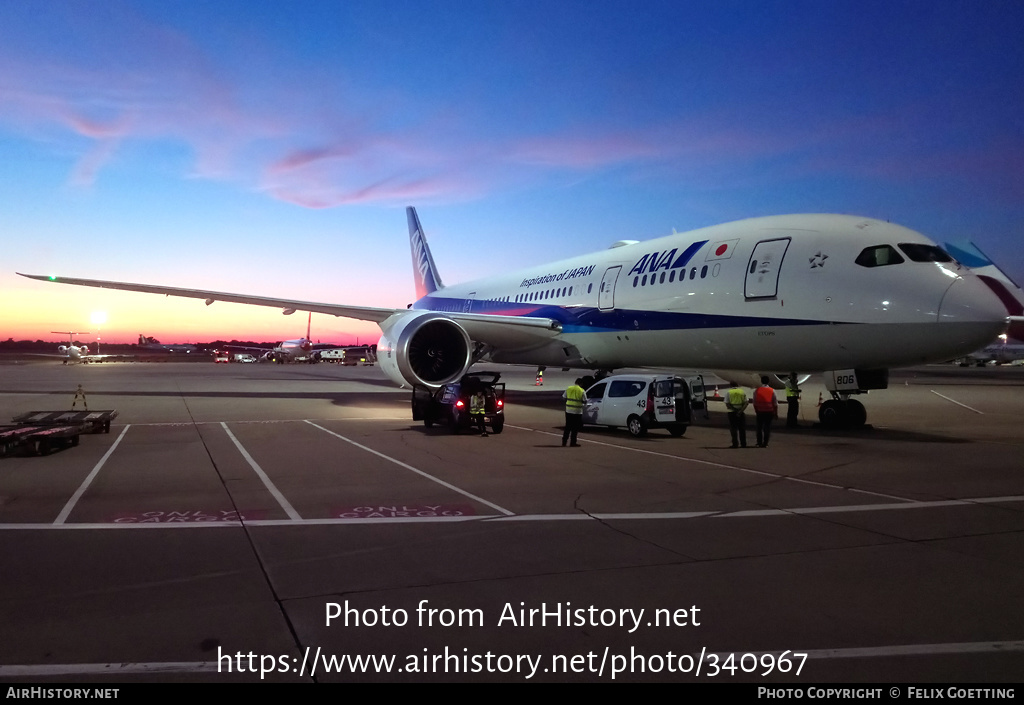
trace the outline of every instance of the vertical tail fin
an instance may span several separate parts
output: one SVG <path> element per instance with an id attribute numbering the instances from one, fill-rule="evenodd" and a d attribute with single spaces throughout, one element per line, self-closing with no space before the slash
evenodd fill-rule
<path id="1" fill-rule="evenodd" d="M 1003 303 L 1012 319 L 1007 333 L 1010 337 L 1024 341 L 1024 323 L 1020 320 L 1024 312 L 1024 290 L 1000 268 L 972 242 L 954 243 L 944 244 L 947 252 L 968 268 L 984 282 Z"/>
<path id="2" fill-rule="evenodd" d="M 415 282 L 417 300 L 444 287 L 439 276 L 423 232 L 418 216 L 414 207 L 407 207 L 407 213 L 412 260 Z"/>

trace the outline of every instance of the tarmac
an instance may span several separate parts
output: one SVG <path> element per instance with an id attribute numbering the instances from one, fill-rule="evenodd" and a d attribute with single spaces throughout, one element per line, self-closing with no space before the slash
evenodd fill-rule
<path id="1" fill-rule="evenodd" d="M 1024 368 L 925 367 L 893 372 L 889 389 L 863 397 L 871 428 L 844 432 L 814 429 L 820 381 L 806 383 L 799 430 L 775 427 L 770 447 L 732 450 L 721 404 L 714 404 L 679 439 L 657 429 L 636 440 L 621 429 L 585 429 L 578 448 L 561 448 L 562 392 L 578 373 L 547 370 L 543 387 L 534 387 L 534 369 L 496 365 L 508 385 L 505 431 L 485 438 L 412 422 L 409 390 L 397 389 L 377 367 L 250 364 L 0 364 L 0 421 L 28 411 L 68 409 L 80 383 L 90 408 L 119 410 L 110 432 L 82 436 L 80 445 L 45 456 L 0 457 L 1 680 L 5 682 L 738 682 L 770 685 L 828 683 L 1013 683 L 1024 673 L 1024 429 Z"/>

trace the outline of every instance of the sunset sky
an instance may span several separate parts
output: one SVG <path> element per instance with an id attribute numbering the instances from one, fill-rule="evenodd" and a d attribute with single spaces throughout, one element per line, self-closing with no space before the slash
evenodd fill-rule
<path id="1" fill-rule="evenodd" d="M 751 216 L 798 212 L 850 213 L 892 220 L 938 240 L 972 239 L 1019 283 L 1024 274 L 1024 2 L 1004 2 L 690 2 L 549 0 L 214 2 L 32 1 L 0 2 L 0 338 L 56 339 L 51 330 L 84 330 L 109 342 L 134 342 L 140 332 L 169 343 L 224 338 L 276 340 L 304 335 L 306 318 L 273 309 L 43 284 L 14 276 L 16 271 L 161 284 L 337 303 L 403 307 L 414 297 L 404 207 L 417 206 L 441 274 L 447 284 L 599 249 L 619 239 L 644 239 Z M 375 341 L 377 326 L 314 314 L 313 338 L 326 342 Z M 90 319 L 97 310 L 108 316 L 98 331 Z"/>

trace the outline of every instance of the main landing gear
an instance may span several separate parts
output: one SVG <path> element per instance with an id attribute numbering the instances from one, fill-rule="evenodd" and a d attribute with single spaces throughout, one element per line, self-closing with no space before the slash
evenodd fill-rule
<path id="1" fill-rule="evenodd" d="M 869 392 L 873 389 L 885 389 L 888 385 L 888 370 L 851 370 L 826 371 L 823 375 L 826 388 L 833 398 L 824 402 L 819 408 L 819 421 L 822 427 L 829 429 L 861 428 L 866 425 L 867 414 L 863 404 L 850 396 Z"/>

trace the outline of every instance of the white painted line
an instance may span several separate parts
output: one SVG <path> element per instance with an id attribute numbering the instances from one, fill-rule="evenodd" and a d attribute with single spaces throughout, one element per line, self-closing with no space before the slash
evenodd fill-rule
<path id="1" fill-rule="evenodd" d="M 169 426 L 173 427 L 178 426 L 194 426 L 210 424 L 220 424 L 226 422 L 208 421 L 183 421 L 181 422 L 160 422 L 138 423 L 132 424 L 138 426 Z M 288 419 L 256 420 L 251 419 L 247 420 L 236 420 L 229 422 L 233 424 L 272 424 L 301 423 L 309 420 L 307 419 Z M 321 419 L 320 421 L 403 421 L 409 420 L 405 417 L 396 417 L 382 416 L 380 417 L 360 417 L 329 419 Z"/>
<path id="2" fill-rule="evenodd" d="M 260 478 L 268 490 L 274 497 L 291 520 L 301 520 L 301 517 L 279 490 L 277 488 L 259 465 L 245 449 L 228 428 L 226 423 L 221 422 L 221 425 L 230 439 L 235 445 L 245 459 Z"/>
<path id="3" fill-rule="evenodd" d="M 67 675 L 125 674 L 194 673 L 218 673 L 218 662 L 208 662 L 121 663 L 96 663 L 29 665 L 14 665 L 0 666 L 0 678 L 7 677 L 13 678 L 40 677 Z"/>
<path id="4" fill-rule="evenodd" d="M 550 521 L 613 520 L 649 520 L 686 519 L 718 515 L 716 511 L 693 511 L 689 512 L 632 513 L 617 513 L 613 514 L 603 513 L 551 514 L 523 515 L 508 517 L 496 517 L 490 520 L 502 522 L 511 521 Z"/>
<path id="5" fill-rule="evenodd" d="M 302 525 L 335 525 L 358 524 L 364 525 L 381 524 L 420 524 L 443 523 L 461 523 L 479 520 L 497 518 L 497 515 L 467 515 L 455 517 L 446 516 L 442 517 L 378 517 L 370 518 L 330 517 L 300 520 Z M 281 520 L 253 520 L 244 522 L 251 526 L 273 526 L 285 523 Z M 287 522 L 292 525 L 297 522 Z"/>
<path id="6" fill-rule="evenodd" d="M 113 444 L 98 462 L 73 495 L 68 501 L 57 517 L 54 522 L 55 525 L 63 525 L 77 503 L 100 470 L 124 437 L 131 425 L 127 424 L 124 428 Z"/>
<path id="7" fill-rule="evenodd" d="M 811 480 L 721 463 L 647 450 L 634 448 L 617 444 L 599 441 L 588 438 L 578 437 L 580 442 L 610 447 L 625 451 L 651 455 L 670 459 L 715 467 L 800 483 L 876 496 L 903 502 L 912 502 L 913 500 L 903 497 Z M 559 434 L 527 427 L 523 427 L 506 424 L 507 427 L 558 437 Z"/>
<path id="8" fill-rule="evenodd" d="M 844 513 L 962 507 L 985 504 L 1024 502 L 1024 495 L 883 504 L 853 505 L 747 510 L 731 512 L 709 511 L 656 512 L 648 513 L 594 513 L 505 515 L 470 515 L 454 517 L 324 518 L 288 520 L 278 519 L 245 520 L 245 526 L 344 525 L 455 523 L 478 521 L 493 522 L 582 521 L 626 521 L 675 520 L 705 517 L 722 518 L 739 518 L 785 516 L 833 513 Z M 0 531 L 16 530 L 85 530 L 130 529 L 158 530 L 163 529 L 240 528 L 242 521 L 227 522 L 139 523 L 118 523 L 114 522 L 61 524 L 16 523 L 0 524 Z"/>
<path id="9" fill-rule="evenodd" d="M 498 511 L 507 516 L 513 516 L 512 512 L 469 492 L 463 490 L 453 485 L 392 457 L 386 455 L 323 427 L 307 419 L 308 424 L 357 447 L 409 470 L 469 498 L 484 504 Z"/>
<path id="10" fill-rule="evenodd" d="M 989 654 L 1024 651 L 1024 640 L 999 641 L 898 645 L 844 648 L 749 652 L 757 656 L 769 654 L 778 655 L 786 654 L 790 659 L 795 653 L 806 654 L 808 659 L 820 660 L 856 658 L 900 657 L 957 654 Z M 36 665 L 0 665 L 0 678 L 28 678 L 73 675 L 120 674 L 205 673 L 218 673 L 219 661 L 207 662 L 101 663 L 56 664 Z M 727 654 L 717 654 L 724 658 Z"/>
<path id="11" fill-rule="evenodd" d="M 1024 650 L 1024 640 L 1011 641 L 970 642 L 960 643 L 902 645 L 837 649 L 824 649 L 801 651 L 808 654 L 808 659 L 858 658 L 952 654 L 1013 652 Z"/>
<path id="12" fill-rule="evenodd" d="M 79 530 L 132 529 L 142 529 L 155 530 L 171 528 L 237 528 L 242 527 L 242 523 L 238 521 L 224 522 L 150 523 L 110 522 L 50 524 L 28 523 L 16 523 L 0 524 L 0 530 L 42 530 L 46 529 Z M 291 521 L 279 520 L 285 524 L 291 524 Z"/>
<path id="13" fill-rule="evenodd" d="M 971 411 L 977 414 L 984 415 L 984 412 L 976 409 L 937 392 L 934 390 L 928 390 L 932 393 L 946 400 Z"/>

